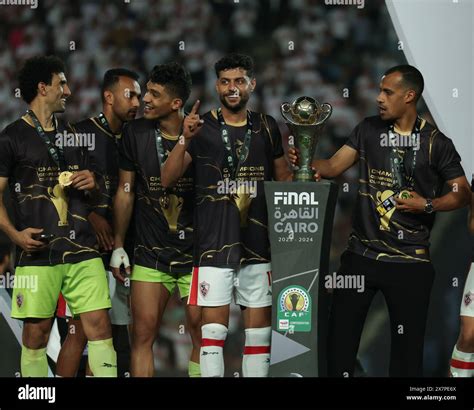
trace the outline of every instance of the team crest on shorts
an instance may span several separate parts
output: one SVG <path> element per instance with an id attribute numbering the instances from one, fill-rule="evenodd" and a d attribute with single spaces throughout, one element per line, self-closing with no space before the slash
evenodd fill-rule
<path id="1" fill-rule="evenodd" d="M 208 294 L 210 286 L 210 284 L 204 281 L 200 283 L 200 291 L 202 296 L 204 297 Z"/>
<path id="2" fill-rule="evenodd" d="M 16 298 L 16 302 L 18 307 L 19 307 L 20 309 L 23 304 L 24 298 L 22 294 L 20 293 L 18 294 L 17 294 Z"/>
<path id="3" fill-rule="evenodd" d="M 474 293 L 470 292 L 468 292 L 464 297 L 464 302 L 465 306 L 467 306 L 473 301 L 474 297 Z"/>

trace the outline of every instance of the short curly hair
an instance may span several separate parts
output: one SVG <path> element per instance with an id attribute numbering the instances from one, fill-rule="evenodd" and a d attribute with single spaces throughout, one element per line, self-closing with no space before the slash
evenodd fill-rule
<path id="1" fill-rule="evenodd" d="M 190 73 L 180 64 L 176 62 L 172 62 L 166 64 L 156 65 L 152 70 L 149 76 L 149 81 L 159 84 L 166 88 L 169 94 L 182 100 L 184 106 L 188 99 L 191 93 L 192 81 Z"/>
<path id="2" fill-rule="evenodd" d="M 51 85 L 53 74 L 57 74 L 65 72 L 65 66 L 63 61 L 59 58 L 55 56 L 38 56 L 27 59 L 22 68 L 20 69 L 18 77 L 20 91 L 23 99 L 28 105 L 36 98 L 38 91 L 38 83 L 43 82 L 46 84 Z"/>
<path id="3" fill-rule="evenodd" d="M 250 78 L 254 78 L 254 64 L 253 60 L 250 56 L 236 53 L 232 53 L 225 56 L 215 63 L 215 72 L 218 79 L 220 72 L 225 70 L 237 68 L 242 68 L 246 70 L 247 74 Z"/>

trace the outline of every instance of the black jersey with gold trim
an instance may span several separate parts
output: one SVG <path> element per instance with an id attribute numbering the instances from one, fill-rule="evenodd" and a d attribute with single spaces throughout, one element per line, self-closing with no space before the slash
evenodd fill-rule
<path id="1" fill-rule="evenodd" d="M 268 115 L 251 112 L 252 132 L 248 153 L 242 162 L 235 181 L 231 181 L 231 177 L 220 127 L 214 110 L 203 115 L 204 123 L 202 128 L 189 145 L 188 151 L 193 160 L 192 165 L 194 172 L 196 192 L 195 211 L 195 235 L 194 262 L 195 266 L 237 267 L 250 264 L 265 263 L 270 262 L 270 248 L 268 235 L 267 216 L 264 188 L 264 181 L 272 181 L 274 173 L 274 160 L 284 155 L 281 136 L 276 121 Z M 233 156 L 238 158 L 244 142 L 247 128 L 246 121 L 241 124 L 227 124 L 232 148 L 237 154 Z"/>
<path id="2" fill-rule="evenodd" d="M 187 171 L 174 187 L 166 192 L 161 183 L 161 174 L 156 146 L 155 129 L 156 122 L 141 118 L 130 122 L 125 125 L 119 145 L 120 157 L 120 169 L 135 172 L 135 201 L 134 210 L 135 232 L 135 245 L 134 260 L 135 264 L 166 272 L 186 273 L 192 270 L 193 222 L 193 203 L 194 189 L 193 174 L 191 168 Z M 169 153 L 178 141 L 178 137 L 174 138 L 161 133 L 164 152 Z M 166 197 L 167 201 L 160 201 L 161 197 Z"/>
<path id="3" fill-rule="evenodd" d="M 353 217 L 353 230 L 349 239 L 348 249 L 358 254 L 382 261 L 407 263 L 429 261 L 429 237 L 435 218 L 435 214 L 402 212 L 393 207 L 385 213 L 377 211 L 381 204 L 394 194 L 393 181 L 390 159 L 390 151 L 395 147 L 388 146 L 384 140 L 389 134 L 389 123 L 376 116 L 367 118 L 357 125 L 345 143 L 359 152 L 359 170 L 360 174 L 358 195 Z M 404 147 L 399 149 L 408 159 L 404 161 L 405 173 L 417 193 L 425 198 L 440 197 L 445 182 L 464 175 L 460 157 L 456 150 L 452 141 L 432 125 L 423 120 L 417 146 L 416 140 L 410 147 Z M 415 167 L 413 171 L 409 169 L 413 162 L 413 153 L 407 154 L 411 150 L 417 150 Z"/>
<path id="4" fill-rule="evenodd" d="M 83 139 L 93 142 L 89 153 L 91 169 L 94 173 L 101 192 L 90 200 L 90 210 L 105 218 L 113 228 L 113 199 L 116 193 L 118 183 L 119 163 L 119 153 L 118 146 L 121 134 L 114 135 L 103 127 L 97 117 L 92 117 L 79 122 L 74 125 L 76 133 L 83 136 Z M 133 243 L 134 221 L 132 217 L 126 237 L 124 247 L 128 254 L 131 262 L 133 259 Z M 108 269 L 111 255 L 111 252 L 100 251 L 104 262 L 104 266 Z"/>
<path id="5" fill-rule="evenodd" d="M 89 154 L 92 170 L 95 174 L 96 180 L 100 188 L 100 195 L 95 202 L 91 202 L 91 210 L 107 219 L 109 223 L 113 223 L 112 202 L 117 189 L 119 164 L 118 141 L 121 136 L 112 134 L 101 126 L 97 118 L 93 117 L 79 122 L 74 125 L 75 131 L 79 134 L 84 135 L 84 139 L 93 141 Z"/>
<path id="6" fill-rule="evenodd" d="M 88 199 L 84 191 L 80 191 L 70 187 L 62 188 L 58 181 L 60 170 L 48 152 L 47 146 L 35 130 L 28 117 L 24 117 L 8 125 L 0 134 L 0 176 L 7 177 L 15 214 L 15 227 L 20 231 L 29 228 L 44 228 L 43 234 L 55 234 L 48 247 L 43 250 L 29 254 L 18 247 L 16 262 L 18 266 L 40 266 L 79 262 L 99 256 L 95 235 L 87 219 L 88 211 Z M 72 172 L 91 168 L 87 149 L 71 137 L 71 129 L 65 126 L 62 121 L 58 121 L 58 128 L 56 133 L 52 130 L 45 130 L 46 135 L 54 142 L 59 138 L 64 138 L 64 155 L 68 170 Z"/>

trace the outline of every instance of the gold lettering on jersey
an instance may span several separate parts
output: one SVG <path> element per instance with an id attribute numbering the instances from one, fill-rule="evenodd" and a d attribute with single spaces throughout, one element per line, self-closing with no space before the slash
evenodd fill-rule
<path id="1" fill-rule="evenodd" d="M 392 216 L 396 209 L 395 207 L 394 207 L 380 217 L 380 224 L 379 229 L 383 231 L 388 231 L 390 230 L 389 226 L 390 220 Z M 390 190 L 386 190 L 382 192 L 378 191 L 376 195 L 378 203 L 380 204 L 381 203 L 391 196 L 394 195 L 394 191 Z"/>
<path id="2" fill-rule="evenodd" d="M 237 193 L 231 195 L 233 202 L 237 207 L 239 211 L 240 215 L 240 227 L 247 227 L 248 217 L 248 213 L 249 209 L 252 199 L 256 194 L 255 189 L 257 189 L 253 186 L 249 188 L 254 192 L 248 192 L 248 188 L 244 186 L 240 185 L 237 189 Z"/>
<path id="3" fill-rule="evenodd" d="M 61 185 L 57 184 L 54 188 L 48 187 L 48 193 L 50 198 L 52 202 L 55 207 L 59 217 L 58 226 L 67 226 L 68 224 L 67 216 L 68 208 L 68 199 L 64 189 Z"/>
<path id="4" fill-rule="evenodd" d="M 164 201 L 160 201 L 160 206 L 165 217 L 167 221 L 170 232 L 177 233 L 177 226 L 178 220 L 184 201 L 184 199 L 173 194 L 168 194 L 167 197 L 168 199 L 166 204 L 162 203 Z"/>
<path id="5" fill-rule="evenodd" d="M 41 166 L 43 167 L 38 167 L 36 171 L 37 172 L 38 180 L 39 182 L 43 182 L 52 181 L 56 182 L 58 178 L 58 176 L 60 172 L 59 168 L 57 166 L 53 166 L 45 167 Z M 79 170 L 79 166 L 77 165 L 69 165 L 68 170 L 72 172 L 77 171 Z"/>

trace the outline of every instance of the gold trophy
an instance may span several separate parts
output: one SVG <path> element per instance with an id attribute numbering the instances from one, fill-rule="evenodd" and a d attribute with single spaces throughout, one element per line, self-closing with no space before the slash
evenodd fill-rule
<path id="1" fill-rule="evenodd" d="M 299 168 L 294 175 L 294 181 L 314 181 L 314 172 L 311 165 L 315 151 L 321 135 L 321 131 L 325 122 L 332 115 L 332 106 L 327 103 L 321 104 L 311 97 L 303 96 L 294 100 L 292 104 L 286 102 L 281 105 L 281 113 L 294 139 L 294 145 L 299 150 L 300 160 Z"/>

